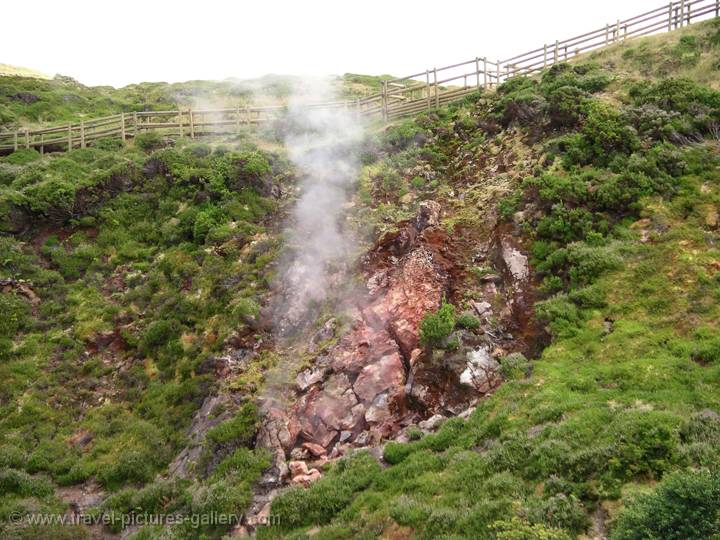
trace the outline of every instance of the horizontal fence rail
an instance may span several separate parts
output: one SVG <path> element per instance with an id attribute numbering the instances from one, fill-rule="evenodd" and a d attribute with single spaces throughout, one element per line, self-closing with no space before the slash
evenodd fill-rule
<path id="1" fill-rule="evenodd" d="M 504 60 L 481 57 L 439 68 L 433 68 L 404 77 L 383 81 L 380 92 L 358 99 L 310 104 L 305 107 L 326 109 L 343 108 L 364 116 L 379 116 L 386 121 L 428 110 L 453 102 L 481 89 L 492 89 L 513 76 L 529 75 L 588 51 L 604 48 L 629 39 L 672 30 L 703 20 L 720 16 L 720 0 L 675 0 L 661 7 L 571 38 L 555 41 L 533 50 Z M 27 128 L 11 131 L 0 131 L 0 153 L 7 153 L 23 148 L 37 148 L 41 153 L 82 148 L 96 140 L 111 137 L 119 137 L 123 142 L 141 133 L 158 130 L 167 136 L 200 136 L 238 131 L 242 126 L 252 126 L 280 117 L 288 110 L 283 106 L 258 106 L 195 110 L 148 111 L 123 113 L 64 125 L 32 130 Z"/>

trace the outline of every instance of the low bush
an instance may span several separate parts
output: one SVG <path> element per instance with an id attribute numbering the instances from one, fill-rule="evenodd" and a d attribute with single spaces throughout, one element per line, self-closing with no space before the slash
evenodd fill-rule
<path id="1" fill-rule="evenodd" d="M 443 342 L 452 332 L 456 325 L 455 310 L 453 305 L 443 301 L 441 306 L 436 313 L 427 313 L 423 318 L 420 324 L 420 339 L 423 344 L 431 347 L 436 346 L 440 346 Z"/>
<path id="2" fill-rule="evenodd" d="M 470 313 L 463 313 L 457 317 L 455 322 L 457 327 L 470 330 L 474 330 L 480 327 L 481 323 L 479 319 Z"/>
<path id="3" fill-rule="evenodd" d="M 164 147 L 164 140 L 158 131 L 148 131 L 147 132 L 138 134 L 134 140 L 134 144 L 139 148 L 147 152 L 149 152 Z"/>
<path id="4" fill-rule="evenodd" d="M 627 501 L 623 510 L 619 515 L 612 529 L 611 540 L 704 540 L 717 537 L 720 532 L 720 473 L 703 471 L 690 471 L 672 474 L 651 492 L 637 496 Z"/>

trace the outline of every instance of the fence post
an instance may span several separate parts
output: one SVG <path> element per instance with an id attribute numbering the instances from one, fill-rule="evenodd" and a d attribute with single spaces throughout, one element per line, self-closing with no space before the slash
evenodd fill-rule
<path id="1" fill-rule="evenodd" d="M 691 20 L 692 14 L 691 16 L 692 7 L 692 3 L 688 3 L 687 8 L 687 25 L 689 25 L 691 24 Z"/>
<path id="2" fill-rule="evenodd" d="M 193 113 L 192 109 L 189 109 L 188 112 L 189 118 L 190 134 L 191 138 L 195 139 L 194 126 L 194 120 Z"/>
<path id="3" fill-rule="evenodd" d="M 27 128 L 25 128 L 25 148 L 28 149 L 30 148 L 30 144 L 29 129 Z"/>
<path id="4" fill-rule="evenodd" d="M 560 41 L 556 40 L 554 50 L 554 56 L 553 63 L 557 63 L 558 61 L 558 56 L 559 42 Z"/>
<path id="5" fill-rule="evenodd" d="M 488 85 L 487 74 L 487 60 L 485 56 L 483 59 L 483 76 L 484 86 L 486 89 Z"/>
<path id="6" fill-rule="evenodd" d="M 543 49 L 543 67 L 546 68 L 547 66 L 547 44 L 544 44 Z"/>
<path id="7" fill-rule="evenodd" d="M 618 42 L 620 38 L 620 19 L 617 19 L 615 34 L 615 42 Z"/>
<path id="8" fill-rule="evenodd" d="M 133 133 L 135 137 L 137 136 L 138 132 L 138 117 L 137 112 L 133 112 Z"/>
<path id="9" fill-rule="evenodd" d="M 609 26 L 610 25 L 606 24 L 605 29 L 605 46 L 607 46 L 609 42 Z"/>
<path id="10" fill-rule="evenodd" d="M 44 134 L 41 134 L 40 137 L 40 154 L 43 155 L 44 155 Z"/>
<path id="11" fill-rule="evenodd" d="M 435 108 L 439 108 L 439 89 L 437 81 L 437 70 L 435 67 L 433 70 L 434 79 L 435 95 Z"/>
<path id="12" fill-rule="evenodd" d="M 16 130 L 14 134 L 14 151 L 17 151 L 18 149 L 18 131 Z"/>
<path id="13" fill-rule="evenodd" d="M 80 125 L 80 134 L 81 144 L 81 148 L 85 148 L 85 131 L 84 122 L 85 121 L 81 120 Z"/>
<path id="14" fill-rule="evenodd" d="M 684 26 L 685 6 L 685 0 L 681 0 L 680 7 L 680 11 L 679 26 L 682 28 Z"/>
<path id="15" fill-rule="evenodd" d="M 500 61 L 501 60 L 497 59 L 496 64 L 496 80 L 498 87 L 500 84 L 501 68 Z"/>
<path id="16" fill-rule="evenodd" d="M 68 124 L 68 151 L 72 150 L 72 125 L 70 124 Z"/>
<path id="17" fill-rule="evenodd" d="M 126 133 L 125 116 L 123 111 L 121 114 L 121 139 L 124 146 L 126 139 Z"/>
<path id="18" fill-rule="evenodd" d="M 720 0 L 716 0 L 715 5 L 715 17 L 720 17 Z"/>
<path id="19" fill-rule="evenodd" d="M 673 3 L 671 0 L 668 5 L 668 31 L 672 31 L 672 19 Z"/>
<path id="20" fill-rule="evenodd" d="M 236 107 L 236 129 L 239 133 L 240 127 L 240 107 L 238 104 Z"/>
<path id="21" fill-rule="evenodd" d="M 382 98 L 382 114 L 383 120 L 388 121 L 388 104 L 387 85 L 387 81 L 385 80 L 383 81 Z"/>
<path id="22" fill-rule="evenodd" d="M 475 58 L 476 72 L 476 87 L 479 91 L 480 87 L 480 77 L 479 58 L 477 57 Z"/>

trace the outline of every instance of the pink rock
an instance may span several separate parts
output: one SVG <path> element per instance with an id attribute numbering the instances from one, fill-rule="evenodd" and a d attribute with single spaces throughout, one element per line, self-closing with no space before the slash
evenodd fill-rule
<path id="1" fill-rule="evenodd" d="M 298 485 L 298 484 L 306 486 L 306 487 L 323 476 L 321 474 L 317 469 L 310 469 L 308 473 L 299 475 L 292 478 L 291 483 Z"/>
<path id="2" fill-rule="evenodd" d="M 291 475 L 293 478 L 297 476 L 302 475 L 308 474 L 309 471 L 307 465 L 304 461 L 289 461 L 288 465 Z"/>
<path id="3" fill-rule="evenodd" d="M 308 450 L 313 456 L 318 457 L 326 455 L 326 449 L 322 446 L 310 442 L 306 442 L 301 446 Z"/>
<path id="4" fill-rule="evenodd" d="M 353 386 L 353 389 L 360 399 L 367 403 L 371 403 L 377 395 L 391 388 L 402 386 L 405 380 L 405 370 L 400 356 L 398 352 L 384 356 L 374 363 L 366 366 L 360 373 Z"/>

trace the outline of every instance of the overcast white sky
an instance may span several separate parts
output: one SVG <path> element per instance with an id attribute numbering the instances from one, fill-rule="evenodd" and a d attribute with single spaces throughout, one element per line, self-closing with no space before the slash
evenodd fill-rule
<path id="1" fill-rule="evenodd" d="M 88 85 L 107 84 L 117 86 L 144 81 L 183 81 L 193 79 L 253 78 L 267 73 L 309 75 L 341 74 L 345 72 L 404 75 L 481 56 L 500 59 L 593 29 L 621 18 L 626 18 L 663 5 L 663 0 L 545 1 L 512 0 L 485 2 L 477 0 L 365 0 L 348 2 L 341 0 L 257 0 L 249 1 L 125 0 L 119 1 L 37 0 L 4 2 L 1 8 L 0 62 L 36 69 L 51 75 L 59 73 L 73 77 Z"/>

